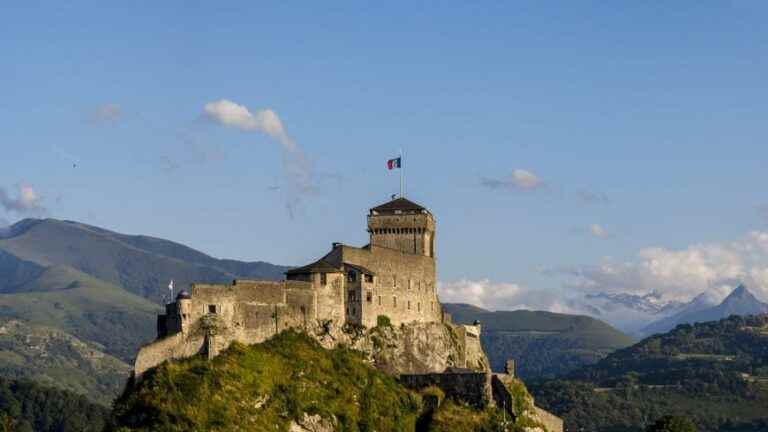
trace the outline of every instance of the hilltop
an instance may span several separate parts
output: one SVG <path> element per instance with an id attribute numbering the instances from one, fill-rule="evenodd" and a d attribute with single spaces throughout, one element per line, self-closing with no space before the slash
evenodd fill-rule
<path id="1" fill-rule="evenodd" d="M 768 404 L 768 315 L 743 317 L 734 316 L 718 321 L 680 325 L 668 333 L 654 335 L 630 347 L 616 351 L 597 363 L 577 370 L 562 379 L 531 384 L 531 389 L 537 401 L 545 408 L 564 418 L 568 428 L 602 431 L 618 430 L 641 431 L 648 421 L 666 414 L 682 415 L 693 419 L 701 431 L 745 431 L 768 427 L 768 413 L 765 409 Z"/>
<path id="2" fill-rule="evenodd" d="M 515 359 L 517 374 L 524 379 L 559 376 L 583 365 L 596 362 L 615 350 L 629 346 L 634 342 L 630 337 L 601 321 L 587 316 L 562 314 L 542 311 L 531 311 L 525 310 L 492 312 L 469 304 L 444 304 L 445 310 L 450 313 L 454 322 L 469 324 L 477 320 L 482 324 L 481 342 L 490 362 L 492 370 L 501 371 L 507 359 Z"/>
<path id="3" fill-rule="evenodd" d="M 497 409 L 478 410 L 452 401 L 446 401 L 428 415 L 421 394 L 406 389 L 392 377 L 370 366 L 358 352 L 342 347 L 325 350 L 312 338 L 301 332 L 286 331 L 263 343 L 249 346 L 236 343 L 210 362 L 201 356 L 165 363 L 147 372 L 139 383 L 131 382 L 122 396 L 116 401 L 113 415 L 116 426 L 121 431 L 245 430 L 264 431 L 309 431 L 322 432 L 338 430 L 463 432 L 498 430 L 503 417 Z M 522 429 L 513 425 L 511 431 Z"/>

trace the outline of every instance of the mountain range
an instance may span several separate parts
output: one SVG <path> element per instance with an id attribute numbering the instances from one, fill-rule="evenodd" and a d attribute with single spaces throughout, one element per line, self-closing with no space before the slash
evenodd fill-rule
<path id="1" fill-rule="evenodd" d="M 481 342 L 491 364 L 492 370 L 503 371 L 507 359 L 514 359 L 516 363 L 516 374 L 525 379 L 559 376 L 581 366 L 594 363 L 616 350 L 631 345 L 635 340 L 600 320 L 588 316 L 562 314 L 543 311 L 518 310 L 514 311 L 489 311 L 469 304 L 443 304 L 455 323 L 469 324 L 478 321 L 482 324 Z"/>
<path id="2" fill-rule="evenodd" d="M 120 390 L 139 346 L 156 336 L 156 320 L 170 280 L 174 279 L 179 288 L 194 282 L 226 282 L 236 278 L 280 279 L 287 267 L 261 262 L 247 262 L 217 259 L 175 242 L 151 237 L 127 235 L 76 222 L 51 219 L 25 219 L 2 231 L 0 238 L 0 323 L 7 333 L 0 333 L 0 370 L 14 377 L 32 378 L 85 394 L 97 401 L 108 403 Z M 35 354 L 24 347 L 24 334 L 28 334 L 40 349 Z M 89 355 L 93 358 L 113 359 L 98 367 L 88 364 Z M 83 380 L 62 378 L 80 376 Z M 79 348 L 92 354 L 83 354 Z"/>
<path id="3" fill-rule="evenodd" d="M 705 294 L 699 295 L 672 315 L 661 319 L 645 327 L 640 331 L 640 335 L 649 335 L 668 331 L 680 324 L 687 324 L 699 322 L 714 321 L 734 315 L 744 316 L 768 313 L 768 304 L 761 302 L 743 285 L 738 285 L 721 303 L 713 305 Z"/>

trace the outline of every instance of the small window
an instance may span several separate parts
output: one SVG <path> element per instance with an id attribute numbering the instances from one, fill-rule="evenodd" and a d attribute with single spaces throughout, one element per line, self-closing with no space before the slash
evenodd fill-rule
<path id="1" fill-rule="evenodd" d="M 350 301 L 354 301 L 355 299 L 355 291 L 353 290 L 349 290 L 348 293 L 348 297 Z"/>
<path id="2" fill-rule="evenodd" d="M 382 296 L 378 296 L 378 305 L 381 306 L 382 302 Z"/>
<path id="3" fill-rule="evenodd" d="M 208 313 L 212 314 L 216 314 L 217 313 L 217 309 L 216 305 L 208 305 Z"/>
<path id="4" fill-rule="evenodd" d="M 373 283 L 373 275 L 367 274 L 365 276 L 365 282 L 369 283 Z"/>
<path id="5" fill-rule="evenodd" d="M 420 312 L 421 312 L 420 303 L 421 302 L 417 303 L 417 311 Z"/>
<path id="6" fill-rule="evenodd" d="M 347 275 L 348 282 L 355 282 L 356 280 L 356 273 L 352 270 L 350 270 Z"/>
<path id="7" fill-rule="evenodd" d="M 368 303 L 372 303 L 372 294 L 371 292 L 367 292 L 366 295 L 366 300 Z"/>
<path id="8" fill-rule="evenodd" d="M 397 277 L 395 276 L 393 276 L 393 287 L 397 288 Z"/>
<path id="9" fill-rule="evenodd" d="M 393 306 L 396 307 L 397 307 L 397 297 L 395 296 L 393 296 Z"/>
<path id="10" fill-rule="evenodd" d="M 407 309 L 410 310 L 411 310 L 411 303 L 410 299 L 407 303 Z"/>
<path id="11" fill-rule="evenodd" d="M 327 274 L 325 273 L 321 273 L 320 276 L 320 282 L 322 286 L 328 285 L 327 284 Z"/>

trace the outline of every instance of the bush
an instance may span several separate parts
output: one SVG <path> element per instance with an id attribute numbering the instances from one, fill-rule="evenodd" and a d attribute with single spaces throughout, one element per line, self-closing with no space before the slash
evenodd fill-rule
<path id="1" fill-rule="evenodd" d="M 381 315 L 377 316 L 377 327 L 390 327 L 392 326 L 391 321 L 389 317 L 385 315 Z"/>

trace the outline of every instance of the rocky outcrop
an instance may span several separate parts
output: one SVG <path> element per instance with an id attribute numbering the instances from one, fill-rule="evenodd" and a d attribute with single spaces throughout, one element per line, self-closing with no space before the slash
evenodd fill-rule
<path id="1" fill-rule="evenodd" d="M 371 363 L 379 369 L 391 374 L 443 372 L 446 368 L 453 367 L 467 368 L 482 371 L 490 371 L 488 360 L 476 336 L 480 331 L 479 326 L 460 326 L 444 323 L 415 323 L 393 326 L 382 323 L 376 327 L 369 329 L 357 326 L 346 326 L 336 331 L 317 331 L 314 335 L 324 347 L 330 348 L 339 344 L 345 344 L 365 354 Z"/>

